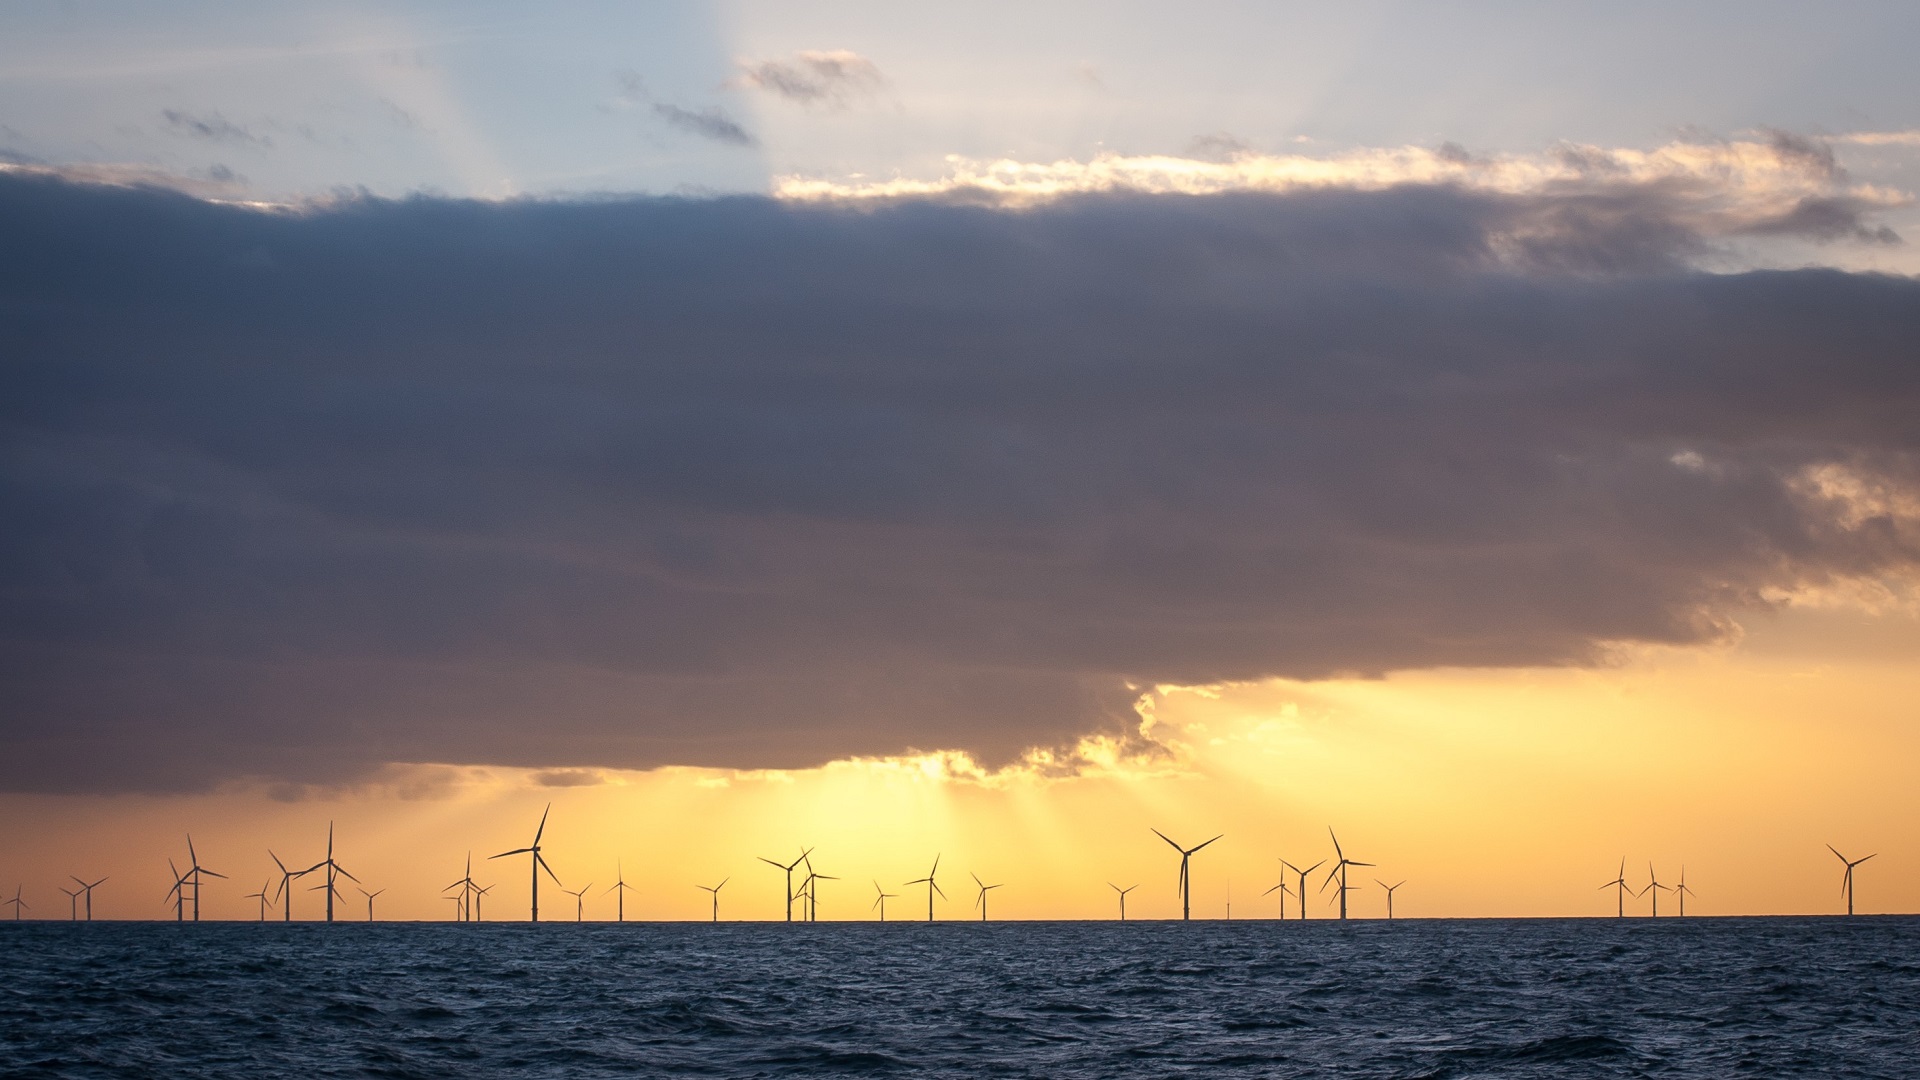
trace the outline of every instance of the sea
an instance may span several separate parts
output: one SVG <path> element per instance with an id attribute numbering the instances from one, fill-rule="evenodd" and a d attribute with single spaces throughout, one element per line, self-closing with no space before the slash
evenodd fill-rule
<path id="1" fill-rule="evenodd" d="M 1172 1077 L 1920 1077 L 1920 917 L 1236 922 L 316 924 L 0 922 L 0 1074 L 9 1077 L 517 1077 L 686 1076 Z"/>

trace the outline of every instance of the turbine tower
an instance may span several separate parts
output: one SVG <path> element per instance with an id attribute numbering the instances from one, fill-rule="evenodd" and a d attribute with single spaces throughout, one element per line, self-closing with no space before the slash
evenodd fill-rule
<path id="1" fill-rule="evenodd" d="M 937 854 L 929 874 L 921 879 L 917 879 L 904 883 L 905 885 L 924 884 L 928 885 L 928 923 L 934 922 L 934 895 L 937 891 L 941 898 L 945 899 L 944 891 L 939 888 L 936 881 L 937 869 L 940 856 Z"/>
<path id="2" fill-rule="evenodd" d="M 1178 892 L 1182 900 L 1182 917 L 1184 921 L 1190 918 L 1190 883 L 1189 864 L 1191 856 L 1200 850 L 1221 838 L 1224 834 L 1219 835 L 1187 850 L 1157 829 L 1149 829 L 1182 855 L 1178 879 Z"/>
<path id="3" fill-rule="evenodd" d="M 1405 880 L 1390 886 L 1375 878 L 1377 884 L 1386 890 L 1387 908 L 1387 918 L 1391 921 L 1394 917 L 1394 894 L 1398 888 L 1405 884 Z"/>
<path id="4" fill-rule="evenodd" d="M 290 883 L 293 879 L 304 876 L 309 871 L 290 871 L 270 848 L 269 854 L 281 872 L 281 880 L 276 890 L 274 900 L 280 900 L 284 894 L 283 922 L 290 922 L 291 916 L 291 892 Z"/>
<path id="5" fill-rule="evenodd" d="M 730 876 L 715 886 L 696 885 L 696 887 L 711 894 L 712 902 L 712 922 L 717 923 L 718 919 L 718 896 L 720 891 L 730 879 Z"/>
<path id="6" fill-rule="evenodd" d="M 14 908 L 14 921 L 20 921 L 21 917 L 20 913 L 23 908 L 31 908 L 22 898 L 22 886 L 17 885 L 15 897 L 0 902 L 6 904 L 11 904 Z"/>
<path id="7" fill-rule="evenodd" d="M 1339 881 L 1339 918 L 1345 921 L 1348 917 L 1347 894 L 1354 889 L 1348 885 L 1348 868 L 1353 867 L 1372 867 L 1374 864 L 1351 860 L 1346 857 L 1332 829 L 1328 829 L 1336 850 L 1337 861 L 1322 886 L 1323 892 L 1337 874 Z"/>
<path id="8" fill-rule="evenodd" d="M 522 854 L 530 854 L 532 864 L 530 868 L 532 883 L 530 895 L 530 921 L 538 923 L 538 886 L 539 874 L 543 869 L 557 886 L 564 888 L 557 877 L 546 863 L 541 852 L 541 840 L 547 818 L 551 808 L 550 802 L 543 813 L 533 841 L 530 846 L 501 853 L 489 858 L 494 859 Z"/>
<path id="9" fill-rule="evenodd" d="M 970 872 L 970 876 L 975 880 L 978 891 L 976 906 L 980 909 L 982 922 L 987 922 L 987 901 L 989 890 L 996 888 L 1003 887 L 1004 883 L 997 883 L 989 886 L 980 880 L 977 875 Z"/>
<path id="10" fill-rule="evenodd" d="M 180 873 L 173 860 L 168 858 L 170 871 L 174 876 L 174 882 L 167 895 L 167 899 L 172 902 L 176 912 L 176 922 L 184 921 L 185 892 L 184 887 L 188 880 L 186 876 Z"/>
<path id="11" fill-rule="evenodd" d="M 1869 855 L 1857 860 L 1849 860 L 1829 843 L 1828 847 L 1845 866 L 1843 878 L 1842 889 L 1847 901 L 1847 914 L 1851 917 L 1854 913 L 1854 868 L 1874 857 L 1877 853 Z"/>
<path id="12" fill-rule="evenodd" d="M 1618 873 L 1615 879 L 1599 886 L 1601 890 L 1612 888 L 1617 889 L 1617 917 L 1624 918 L 1624 898 L 1631 890 L 1624 877 L 1625 859 L 1623 855 Z"/>
<path id="13" fill-rule="evenodd" d="M 456 888 L 462 889 L 457 898 L 461 900 L 460 912 L 462 921 L 471 920 L 473 911 L 472 897 L 478 886 L 471 878 L 471 851 L 467 855 L 463 878 L 442 888 L 443 893 Z"/>
<path id="14" fill-rule="evenodd" d="M 630 891 L 633 887 L 624 882 L 622 863 L 617 861 L 617 880 L 606 892 L 616 894 L 617 910 L 616 922 L 624 922 L 624 891 Z"/>
<path id="15" fill-rule="evenodd" d="M 803 881 L 801 890 L 806 900 L 806 921 L 811 922 L 817 921 L 817 882 L 825 880 L 841 880 L 835 876 L 817 874 L 809 865 L 807 877 Z"/>
<path id="16" fill-rule="evenodd" d="M 373 899 L 385 891 L 385 889 L 368 892 L 363 888 L 359 889 L 367 900 L 367 921 L 370 923 L 374 921 L 373 910 Z"/>
<path id="17" fill-rule="evenodd" d="M 199 865 L 190 834 L 187 838 L 190 856 L 190 869 L 176 881 L 176 890 L 189 883 L 193 889 L 193 921 L 200 922 L 200 897 L 202 876 L 210 876 L 223 879 L 227 876 L 210 870 Z"/>
<path id="18" fill-rule="evenodd" d="M 1297 887 L 1295 891 L 1296 900 L 1299 906 L 1301 920 L 1308 919 L 1308 913 L 1305 898 L 1307 879 L 1310 874 L 1324 864 L 1324 859 L 1305 869 L 1297 867 L 1283 859 L 1283 867 L 1296 873 L 1297 877 Z"/>
<path id="19" fill-rule="evenodd" d="M 1649 866 L 1650 881 L 1648 885 L 1642 888 L 1635 896 L 1652 894 L 1652 916 L 1657 918 L 1658 912 L 1658 896 L 1660 891 L 1672 891 L 1671 887 L 1658 882 L 1654 872 L 1653 865 L 1650 861 Z"/>
<path id="20" fill-rule="evenodd" d="M 1288 886 L 1286 880 L 1285 861 L 1280 859 L 1283 863 L 1283 870 L 1278 884 L 1264 891 L 1261 895 L 1269 895 L 1276 891 L 1280 892 L 1279 909 L 1278 916 L 1280 920 L 1284 921 L 1285 915 L 1285 899 L 1292 891 Z"/>
<path id="21" fill-rule="evenodd" d="M 784 891 L 785 901 L 785 921 L 792 922 L 792 904 L 795 894 L 793 888 L 792 874 L 795 869 L 805 862 L 812 848 L 808 848 L 790 864 L 783 864 L 764 857 L 759 857 L 759 860 L 782 870 L 786 874 Z"/>
<path id="22" fill-rule="evenodd" d="M 897 898 L 898 894 L 886 894 L 875 879 L 873 883 L 875 887 L 877 896 L 875 904 L 870 906 L 870 910 L 877 908 L 879 912 L 879 921 L 885 922 L 885 900 L 889 898 Z"/>
<path id="23" fill-rule="evenodd" d="M 1107 883 L 1117 894 L 1119 905 L 1119 921 L 1126 921 L 1126 898 L 1127 894 L 1137 888 L 1138 884 L 1123 889 L 1111 882 Z"/>
<path id="24" fill-rule="evenodd" d="M 109 878 L 104 877 L 92 883 L 88 883 L 77 877 L 72 878 L 80 884 L 85 894 L 84 908 L 86 916 L 85 921 L 92 922 L 91 901 L 92 890 Z"/>
<path id="25" fill-rule="evenodd" d="M 82 890 L 77 889 L 69 890 L 62 886 L 58 890 L 69 896 L 70 900 L 70 921 L 78 921 L 78 899 Z"/>
<path id="26" fill-rule="evenodd" d="M 359 885 L 359 880 L 337 864 L 333 856 L 333 842 L 334 824 L 330 820 L 329 825 L 326 859 L 302 872 L 303 875 L 325 869 L 326 875 L 323 886 L 316 887 L 316 891 L 324 888 L 326 896 L 326 920 L 329 924 L 335 921 L 334 904 L 335 897 L 340 895 L 337 886 L 338 876 L 344 876 Z"/>
<path id="27" fill-rule="evenodd" d="M 592 883 L 590 882 L 578 890 L 568 890 L 563 887 L 561 891 L 576 898 L 576 923 L 583 922 L 584 898 L 585 893 L 590 890 Z"/>
<path id="28" fill-rule="evenodd" d="M 245 894 L 245 898 L 257 898 L 259 902 L 259 922 L 264 923 L 267 900 L 267 891 L 272 883 L 270 879 L 264 882 L 261 890 L 253 894 Z"/>
<path id="29" fill-rule="evenodd" d="M 1694 892 L 1687 885 L 1685 879 L 1685 869 L 1683 865 L 1679 882 L 1674 890 L 1679 900 L 1679 913 L 1683 918 L 1686 914 L 1685 907 L 1686 897 Z"/>

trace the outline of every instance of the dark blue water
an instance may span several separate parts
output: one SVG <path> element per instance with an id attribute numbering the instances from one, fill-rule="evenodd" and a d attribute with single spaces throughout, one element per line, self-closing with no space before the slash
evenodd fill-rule
<path id="1" fill-rule="evenodd" d="M 318 1076 L 897 1075 L 1054 1077 L 1206 1076 L 1558 1077 L 1920 1077 L 1920 918 L 1734 919 L 1198 923 L 452 925 L 448 924 L 0 924 L 0 1071 L 9 1076 Z"/>

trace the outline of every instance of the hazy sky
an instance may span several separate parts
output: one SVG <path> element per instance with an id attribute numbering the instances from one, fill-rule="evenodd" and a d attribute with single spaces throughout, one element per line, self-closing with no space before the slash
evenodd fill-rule
<path id="1" fill-rule="evenodd" d="M 1105 876 L 1165 871 L 1149 826 L 1229 836 L 1199 885 L 1210 913 L 1339 825 L 1397 881 L 1406 914 L 1600 913 L 1619 856 L 1690 872 L 1702 911 L 1822 910 L 1838 877 L 1823 844 L 1879 851 L 1865 910 L 1920 905 L 1920 837 L 1900 770 L 1916 761 L 1920 543 L 1919 77 L 1905 55 L 1920 17 L 1910 5 L 974 5 L 903 10 L 899 4 L 234 5 L 12 4 L 0 27 L 0 655 L 0 873 L 47 884 L 71 872 L 113 873 L 146 898 L 182 832 L 244 877 L 288 834 L 340 818 L 402 917 L 434 917 L 461 849 L 520 846 L 523 819 L 555 800 L 556 864 L 598 882 L 616 858 L 646 867 L 650 916 L 698 915 L 693 883 L 814 842 L 852 881 L 906 874 L 940 849 L 1009 881 L 1006 915 L 1100 914 Z M 635 821 L 699 821 L 669 842 Z M 222 917 L 245 913 L 237 886 L 212 899 Z M 158 914 L 129 894 L 114 916 Z"/>

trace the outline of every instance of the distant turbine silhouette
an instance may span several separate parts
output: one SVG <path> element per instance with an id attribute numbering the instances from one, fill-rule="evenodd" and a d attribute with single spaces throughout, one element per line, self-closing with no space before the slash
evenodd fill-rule
<path id="1" fill-rule="evenodd" d="M 905 885 L 924 884 L 928 885 L 928 920 L 931 924 L 934 920 L 934 895 L 937 891 L 941 898 L 945 899 L 944 891 L 940 889 L 936 882 L 937 868 L 940 856 L 938 853 L 927 877 L 906 882 Z"/>
<path id="2" fill-rule="evenodd" d="M 568 890 L 563 887 L 561 891 L 576 898 L 576 922 L 583 922 L 584 896 L 593 884 L 590 882 L 578 890 Z"/>
<path id="3" fill-rule="evenodd" d="M 1387 918 L 1391 921 L 1394 917 L 1394 892 L 1401 886 L 1405 884 L 1405 880 L 1390 886 L 1375 878 L 1377 884 L 1387 891 Z"/>
<path id="4" fill-rule="evenodd" d="M 191 867 L 176 883 L 176 888 L 180 888 L 184 885 L 190 883 L 193 889 L 193 921 L 200 922 L 200 896 L 202 875 L 225 879 L 225 875 L 210 870 L 199 865 L 190 834 L 187 838 Z"/>
<path id="5" fill-rule="evenodd" d="M 264 923 L 267 900 L 267 891 L 272 883 L 270 879 L 264 882 L 261 890 L 253 894 L 245 894 L 245 898 L 257 898 L 259 902 L 259 921 Z"/>
<path id="6" fill-rule="evenodd" d="M 1687 885 L 1685 879 L 1685 869 L 1683 864 L 1680 879 L 1675 891 L 1679 901 L 1679 913 L 1683 918 L 1686 914 L 1685 907 L 1686 897 L 1693 892 Z"/>
<path id="7" fill-rule="evenodd" d="M 443 893 L 456 888 L 462 889 L 459 897 L 462 901 L 460 908 L 461 916 L 463 921 L 472 919 L 473 915 L 472 895 L 477 889 L 477 885 L 471 877 L 471 851 L 467 855 L 462 879 L 443 887 Z"/>
<path id="8" fill-rule="evenodd" d="M 1126 898 L 1127 894 L 1137 888 L 1138 884 L 1123 889 L 1108 881 L 1109 886 L 1117 893 L 1119 905 L 1119 915 L 1120 921 L 1126 921 Z"/>
<path id="9" fill-rule="evenodd" d="M 975 881 L 979 891 L 975 905 L 980 909 L 982 922 L 987 921 L 987 902 L 988 894 L 991 889 L 1002 887 L 1004 883 L 999 883 L 988 885 L 982 882 L 977 875 L 970 872 L 970 875 Z"/>
<path id="10" fill-rule="evenodd" d="M 269 855 L 280 869 L 281 879 L 276 889 L 274 900 L 280 900 L 284 894 L 283 921 L 290 922 L 291 914 L 291 880 L 304 876 L 310 871 L 290 871 L 270 848 Z"/>
<path id="11" fill-rule="evenodd" d="M 897 898 L 898 894 L 886 894 L 875 880 L 873 883 L 876 890 L 877 898 L 875 904 L 870 909 L 877 908 L 879 912 L 879 921 L 885 922 L 885 900 L 889 898 Z"/>
<path id="12" fill-rule="evenodd" d="M 1617 917 L 1624 918 L 1624 898 L 1631 890 L 1624 877 L 1625 858 L 1623 856 L 1616 879 L 1600 885 L 1599 889 L 1615 888 L 1617 892 Z"/>
<path id="13" fill-rule="evenodd" d="M 624 882 L 622 863 L 617 861 L 617 880 L 606 892 L 616 894 L 617 900 L 617 922 L 624 922 L 624 892 L 632 889 L 633 887 Z"/>
<path id="14" fill-rule="evenodd" d="M 1336 850 L 1337 860 L 1322 887 L 1323 892 L 1337 874 L 1340 883 L 1338 888 L 1339 908 L 1339 918 L 1345 921 L 1348 917 L 1347 894 L 1354 889 L 1348 885 L 1348 868 L 1353 867 L 1371 867 L 1375 864 L 1355 861 L 1346 858 L 1333 831 L 1330 827 L 1329 832 Z"/>
<path id="15" fill-rule="evenodd" d="M 495 886 L 489 885 L 476 888 L 473 893 L 472 916 L 475 922 L 483 921 L 483 899 Z"/>
<path id="16" fill-rule="evenodd" d="M 466 921 L 466 910 L 465 897 L 459 893 L 442 897 L 455 904 L 455 912 L 452 921 Z"/>
<path id="17" fill-rule="evenodd" d="M 818 874 L 809 866 L 807 875 L 801 886 L 801 891 L 804 895 L 806 902 L 806 920 L 810 922 L 817 921 L 818 900 L 817 895 L 817 882 L 828 880 L 841 880 L 834 876 Z"/>
<path id="18" fill-rule="evenodd" d="M 174 876 L 174 882 L 167 895 L 167 900 L 171 902 L 175 908 L 176 914 L 176 922 L 184 921 L 185 888 L 188 878 L 180 873 L 173 860 L 169 856 L 168 861 L 170 871 Z"/>
<path id="19" fill-rule="evenodd" d="M 78 899 L 82 890 L 77 889 L 69 890 L 62 886 L 58 889 L 70 897 L 70 921 L 78 921 Z"/>
<path id="20" fill-rule="evenodd" d="M 76 876 L 72 879 L 80 884 L 85 893 L 85 921 L 92 922 L 91 901 L 92 890 L 109 878 L 103 876 L 100 880 L 90 883 L 86 882 Z"/>
<path id="21" fill-rule="evenodd" d="M 792 922 L 792 907 L 794 895 L 792 875 L 794 870 L 806 860 L 812 849 L 808 848 L 790 864 L 783 864 L 764 857 L 759 857 L 759 860 L 782 870 L 785 874 L 784 894 L 785 898 L 785 921 Z"/>
<path id="22" fill-rule="evenodd" d="M 1157 829 L 1149 829 L 1182 855 L 1178 879 L 1178 892 L 1182 900 L 1182 917 L 1184 921 L 1190 918 L 1190 883 L 1189 864 L 1191 856 L 1200 850 L 1221 838 L 1224 834 L 1219 835 L 1187 850 Z"/>
<path id="23" fill-rule="evenodd" d="M 14 908 L 14 921 L 20 921 L 21 917 L 20 911 L 24 908 L 32 907 L 22 899 L 22 886 L 17 885 L 15 897 L 0 903 L 11 904 Z"/>
<path id="24" fill-rule="evenodd" d="M 539 874 L 543 869 L 556 885 L 565 888 L 547 864 L 541 852 L 541 841 L 544 831 L 544 826 L 551 808 L 550 802 L 543 813 L 535 838 L 530 846 L 501 853 L 490 858 L 494 859 L 521 854 L 531 854 L 532 864 L 530 868 L 532 883 L 530 895 L 530 922 L 538 922 L 538 886 Z"/>
<path id="25" fill-rule="evenodd" d="M 374 921 L 373 912 L 373 899 L 385 891 L 385 889 L 369 892 L 362 888 L 360 890 L 367 899 L 367 921 L 370 923 Z"/>
<path id="26" fill-rule="evenodd" d="M 333 855 L 333 845 L 334 823 L 329 821 L 328 839 L 325 859 L 302 872 L 303 874 L 316 872 L 324 868 L 326 872 L 324 884 L 316 889 L 324 890 L 326 898 L 326 921 L 330 923 L 335 922 L 334 901 L 340 894 L 337 888 L 337 877 L 344 876 L 359 885 L 359 880 L 348 872 L 335 861 Z"/>
<path id="27" fill-rule="evenodd" d="M 1877 852 L 1856 860 L 1849 860 L 1829 843 L 1828 847 L 1845 866 L 1842 889 L 1847 901 L 1847 914 L 1851 917 L 1854 913 L 1854 868 L 1877 855 Z"/>
<path id="28" fill-rule="evenodd" d="M 1296 873 L 1297 877 L 1297 887 L 1295 891 L 1296 900 L 1299 906 L 1300 917 L 1303 921 L 1309 917 L 1305 898 L 1307 879 L 1310 874 L 1324 864 L 1324 860 L 1317 862 L 1311 866 L 1303 869 L 1295 866 L 1283 859 L 1283 867 Z"/>
<path id="29" fill-rule="evenodd" d="M 1660 891 L 1672 891 L 1671 887 L 1658 882 L 1654 872 L 1653 865 L 1650 861 L 1649 866 L 1650 883 L 1638 892 L 1636 896 L 1652 893 L 1652 917 L 1658 917 L 1658 896 Z"/>
<path id="30" fill-rule="evenodd" d="M 695 886 L 710 893 L 712 898 L 712 922 L 717 923 L 718 919 L 718 896 L 720 891 L 729 880 L 730 876 L 715 886 L 710 887 L 702 885 Z"/>
<path id="31" fill-rule="evenodd" d="M 1278 915 L 1279 919 L 1284 921 L 1285 915 L 1285 899 L 1292 891 L 1288 886 L 1286 880 L 1285 860 L 1280 860 L 1283 864 L 1283 870 L 1278 884 L 1264 891 L 1261 895 L 1269 895 L 1276 891 L 1280 892 Z"/>

